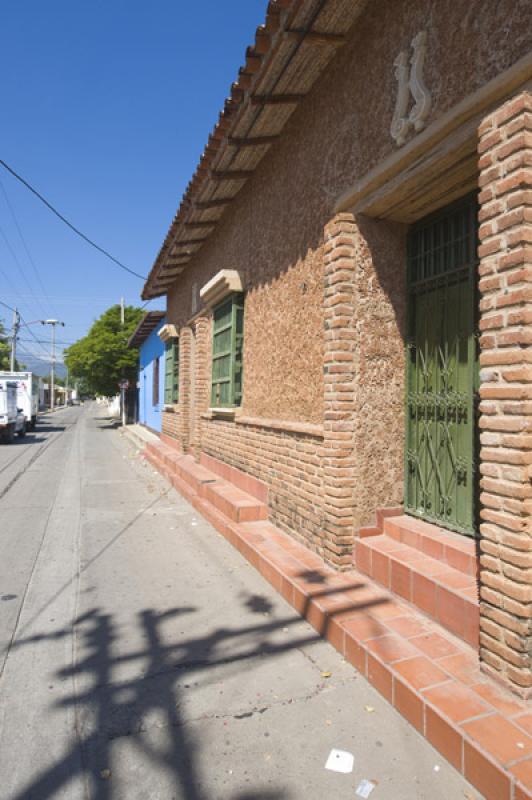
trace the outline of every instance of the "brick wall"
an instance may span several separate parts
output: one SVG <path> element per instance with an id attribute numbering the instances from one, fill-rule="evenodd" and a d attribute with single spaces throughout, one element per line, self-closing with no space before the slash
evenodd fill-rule
<path id="1" fill-rule="evenodd" d="M 483 121 L 479 130 L 480 204 L 480 275 L 481 385 L 480 389 L 481 467 L 481 658 L 484 665 L 524 691 L 532 689 L 532 533 L 531 522 L 532 500 L 532 297 L 532 97 L 525 92 L 506 103 Z"/>
<path id="2" fill-rule="evenodd" d="M 179 409 L 177 407 L 172 411 L 162 411 L 162 433 L 180 441 L 180 434 L 181 430 Z"/>
<path id="3" fill-rule="evenodd" d="M 322 436 L 273 429 L 262 425 L 245 425 L 233 422 L 202 419 L 202 451 L 262 480 L 268 486 L 271 521 L 303 542 L 311 549 L 323 556 L 323 494 L 321 460 Z"/>

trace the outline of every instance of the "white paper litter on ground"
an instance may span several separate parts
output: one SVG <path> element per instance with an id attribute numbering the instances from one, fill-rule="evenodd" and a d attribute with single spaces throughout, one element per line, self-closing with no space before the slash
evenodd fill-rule
<path id="1" fill-rule="evenodd" d="M 332 749 L 325 765 L 325 769 L 342 773 L 350 773 L 353 771 L 354 763 L 354 755 L 348 752 L 336 749 Z"/>
<path id="2" fill-rule="evenodd" d="M 375 787 L 375 783 L 371 781 L 366 779 L 362 779 L 357 788 L 356 792 L 356 796 L 367 799 Z"/>

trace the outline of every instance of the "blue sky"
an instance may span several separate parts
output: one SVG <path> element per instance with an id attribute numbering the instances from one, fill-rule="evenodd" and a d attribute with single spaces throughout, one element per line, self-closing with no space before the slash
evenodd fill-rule
<path id="1" fill-rule="evenodd" d="M 0 62 L 3 79 L 0 157 L 31 183 L 79 228 L 135 271 L 147 275 L 225 99 L 257 26 L 264 21 L 267 0 L 152 0 L 24 0 L 3 2 L 0 32 Z M 84 335 L 95 318 L 124 295 L 126 303 L 140 305 L 141 281 L 120 270 L 74 235 L 11 176 L 0 167 L 0 300 L 19 308 L 26 321 L 56 316 L 66 323 L 57 338 L 70 343 Z M 22 341 L 19 346 L 46 359 L 50 346 Z M 9 206 L 13 211 L 38 274 L 30 262 Z M 39 340 L 50 339 L 46 328 L 31 326 Z M 0 320 L 9 326 L 11 313 L 0 307 Z"/>

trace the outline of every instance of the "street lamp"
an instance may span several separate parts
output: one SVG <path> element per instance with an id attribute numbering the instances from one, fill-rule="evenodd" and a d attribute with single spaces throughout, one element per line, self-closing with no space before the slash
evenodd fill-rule
<path id="1" fill-rule="evenodd" d="M 51 376 L 51 389 L 50 408 L 53 412 L 55 404 L 55 331 L 56 325 L 60 325 L 64 327 L 65 323 L 55 319 L 49 319 L 45 320 L 41 320 L 41 324 L 46 325 L 51 325 L 52 329 L 52 337 L 51 341 L 52 345 Z"/>

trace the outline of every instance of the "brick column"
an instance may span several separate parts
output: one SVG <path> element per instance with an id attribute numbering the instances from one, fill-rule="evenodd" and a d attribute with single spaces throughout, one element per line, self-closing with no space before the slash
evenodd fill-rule
<path id="1" fill-rule="evenodd" d="M 189 449 L 190 441 L 190 408 L 191 388 L 190 384 L 191 378 L 191 364 L 192 330 L 188 327 L 184 327 L 180 329 L 179 340 L 179 427 L 178 425 L 179 437 L 182 448 L 185 452 Z"/>
<path id="2" fill-rule="evenodd" d="M 191 444 L 194 450 L 195 456 L 198 460 L 201 449 L 202 435 L 202 420 L 201 415 L 210 407 L 210 386 L 211 364 L 210 339 L 210 318 L 201 315 L 195 322 L 195 337 L 194 374 L 190 377 L 194 384 L 194 394 L 192 412 L 190 424 L 191 434 Z"/>
<path id="3" fill-rule="evenodd" d="M 324 361 L 324 423 L 323 462 L 323 553 L 326 560 L 340 569 L 350 567 L 354 538 L 353 484 L 354 477 L 355 351 L 354 301 L 355 295 L 355 221 L 350 213 L 340 213 L 325 228 L 324 283 L 324 316 L 325 332 Z"/>
<path id="4" fill-rule="evenodd" d="M 532 688 L 532 533 L 531 522 L 532 498 L 532 97 L 525 92 L 508 101 L 484 120 L 479 128 L 480 208 L 480 256 L 481 404 L 481 482 L 480 657 L 484 668 L 502 678 L 514 690 L 527 695 Z"/>

